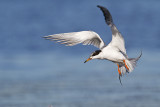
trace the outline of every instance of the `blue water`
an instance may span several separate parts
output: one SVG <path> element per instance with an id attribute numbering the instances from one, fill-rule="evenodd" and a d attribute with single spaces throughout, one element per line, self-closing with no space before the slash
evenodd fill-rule
<path id="1" fill-rule="evenodd" d="M 160 1 L 154 0 L 150 1 L 142 0 L 141 1 L 137 0 L 132 1 L 126 0 L 113 1 L 109 0 L 94 1 L 92 0 L 44 0 L 35 1 L 31 0 L 0 0 L 0 49 L 0 107 L 48 107 L 49 105 L 53 105 L 53 107 L 160 107 L 160 73 L 159 69 L 160 55 L 160 28 L 159 30 L 160 22 Z M 133 73 L 125 75 L 122 79 L 123 86 L 120 85 L 118 78 L 117 66 L 109 61 L 99 60 L 94 60 L 85 64 L 83 63 L 96 48 L 92 46 L 86 46 L 80 45 L 72 47 L 66 47 L 43 39 L 42 37 L 47 35 L 59 33 L 80 31 L 85 30 L 92 30 L 96 32 L 104 39 L 106 43 L 109 43 L 111 39 L 111 32 L 109 27 L 104 22 L 104 18 L 101 11 L 95 5 L 103 5 L 109 9 L 113 17 L 115 23 L 119 30 L 125 38 L 127 51 L 130 57 L 137 57 L 142 49 L 143 55 Z"/>

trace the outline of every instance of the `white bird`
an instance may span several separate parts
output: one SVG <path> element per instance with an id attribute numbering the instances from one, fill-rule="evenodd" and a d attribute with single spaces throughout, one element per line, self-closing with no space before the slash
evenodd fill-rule
<path id="1" fill-rule="evenodd" d="M 128 73 L 133 71 L 136 65 L 137 60 L 138 61 L 142 54 L 142 51 L 139 57 L 135 58 L 128 58 L 127 54 L 126 53 L 124 38 L 118 30 L 113 22 L 112 16 L 111 15 L 109 11 L 105 7 L 101 6 L 98 5 L 97 7 L 101 9 L 105 18 L 106 23 L 110 26 L 112 33 L 112 38 L 111 42 L 107 45 L 106 46 L 104 42 L 97 33 L 92 31 L 86 31 L 74 32 L 57 34 L 46 36 L 44 38 L 52 40 L 54 40 L 61 43 L 61 44 L 65 44 L 67 46 L 73 46 L 81 43 L 84 45 L 94 45 L 94 46 L 99 48 L 99 50 L 97 50 L 91 54 L 89 58 L 83 63 L 85 63 L 90 60 L 95 59 L 105 59 L 113 62 L 118 65 L 119 80 L 122 85 L 120 77 L 122 76 L 122 74 Z"/>

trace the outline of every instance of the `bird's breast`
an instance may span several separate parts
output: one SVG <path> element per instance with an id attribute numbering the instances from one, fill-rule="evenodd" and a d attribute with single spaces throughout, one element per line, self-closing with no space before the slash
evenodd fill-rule
<path id="1" fill-rule="evenodd" d="M 113 47 L 114 48 L 110 47 L 106 47 L 108 48 L 104 48 L 102 51 L 103 55 L 103 58 L 114 62 L 123 62 L 123 58 L 124 60 L 125 58 L 121 52 L 119 52 L 119 50 Z"/>

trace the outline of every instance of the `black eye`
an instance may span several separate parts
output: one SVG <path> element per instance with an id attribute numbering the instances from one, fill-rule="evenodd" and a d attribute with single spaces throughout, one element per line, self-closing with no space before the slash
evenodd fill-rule
<path id="1" fill-rule="evenodd" d="M 94 56 L 98 55 L 101 51 L 102 50 L 96 50 L 93 54 L 92 52 L 92 56 Z"/>

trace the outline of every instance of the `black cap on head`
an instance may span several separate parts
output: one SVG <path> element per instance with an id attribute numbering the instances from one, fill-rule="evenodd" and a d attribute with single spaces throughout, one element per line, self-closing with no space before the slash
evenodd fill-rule
<path id="1" fill-rule="evenodd" d="M 91 56 L 95 56 L 98 55 L 101 51 L 102 50 L 97 50 L 91 54 Z"/>

